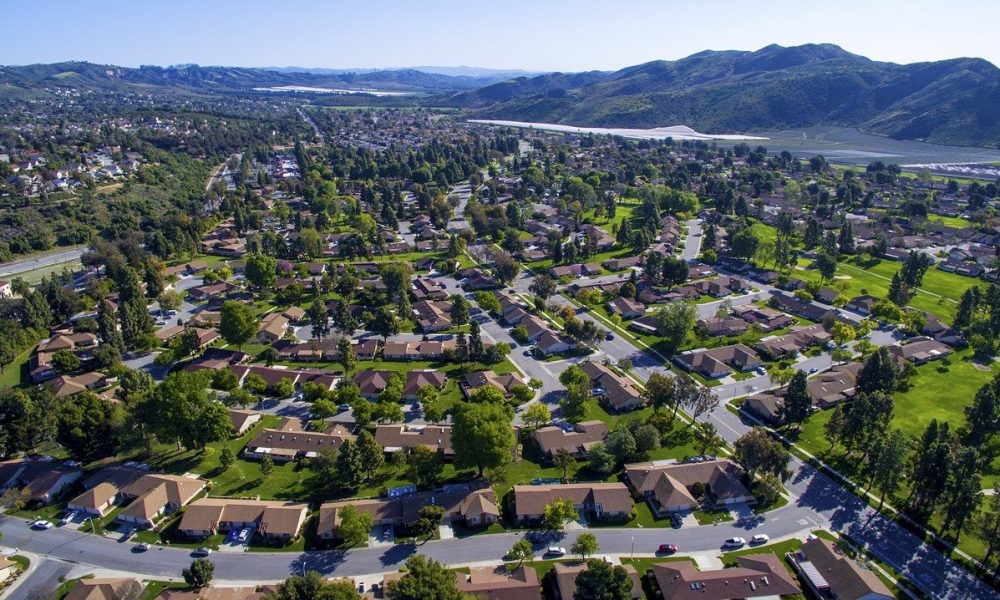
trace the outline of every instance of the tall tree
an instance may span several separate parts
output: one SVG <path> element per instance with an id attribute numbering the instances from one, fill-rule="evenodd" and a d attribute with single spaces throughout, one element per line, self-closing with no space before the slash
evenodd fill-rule
<path id="1" fill-rule="evenodd" d="M 384 450 L 376 441 L 373 435 L 367 431 L 361 431 L 357 440 L 357 444 L 361 466 L 364 477 L 369 480 L 375 476 L 384 463 Z"/>
<path id="2" fill-rule="evenodd" d="M 316 339 L 321 340 L 327 336 L 330 330 L 329 317 L 328 311 L 325 302 L 320 298 L 316 298 L 310 306 L 307 312 L 307 316 L 310 324 L 312 337 Z"/>
<path id="3" fill-rule="evenodd" d="M 244 272 L 246 278 L 252 288 L 258 291 L 270 290 L 274 288 L 277 278 L 277 262 L 275 258 L 261 254 L 252 254 L 247 257 Z"/>
<path id="4" fill-rule="evenodd" d="M 898 490 L 901 483 L 900 474 L 904 472 L 910 447 L 908 438 L 899 429 L 893 429 L 887 436 L 877 438 L 877 442 L 869 458 L 872 485 L 880 492 L 879 511 L 882 507 L 886 497 L 894 495 Z"/>
<path id="5" fill-rule="evenodd" d="M 583 560 L 586 560 L 588 555 L 593 555 L 598 551 L 599 547 L 597 537 L 592 533 L 586 532 L 578 535 L 578 536 L 571 548 L 571 552 L 575 554 L 579 554 Z"/>
<path id="6" fill-rule="evenodd" d="M 563 417 L 572 422 L 578 422 L 586 415 L 586 402 L 590 396 L 591 386 L 590 378 L 579 365 L 571 365 L 559 376 L 559 380 L 565 386 L 567 394 L 560 400 L 560 405 L 563 411 Z"/>
<path id="7" fill-rule="evenodd" d="M 403 576 L 387 585 L 388 596 L 395 600 L 465 600 L 465 595 L 458 590 L 454 573 L 436 561 L 419 554 L 410 557 L 406 562 L 406 570 Z"/>
<path id="8" fill-rule="evenodd" d="M 859 370 L 855 389 L 859 393 L 869 393 L 880 392 L 891 394 L 897 387 L 898 369 L 894 360 L 886 347 L 881 347 L 868 358 Z"/>
<path id="9" fill-rule="evenodd" d="M 341 337 L 338 341 L 338 362 L 343 366 L 345 374 L 349 374 L 355 367 L 357 363 L 356 357 L 350 337 Z"/>
<path id="10" fill-rule="evenodd" d="M 587 561 L 587 568 L 576 577 L 576 589 L 574 593 L 574 600 L 630 600 L 633 596 L 633 583 L 625 569 L 617 565 L 612 565 L 600 560 L 592 559 Z"/>
<path id="11" fill-rule="evenodd" d="M 789 452 L 776 440 L 770 436 L 766 430 L 755 427 L 738 439 L 734 445 L 734 460 L 746 470 L 751 482 L 757 473 L 768 473 L 778 476 L 782 475 L 787 467 L 790 456 Z"/>
<path id="12" fill-rule="evenodd" d="M 797 426 L 808 417 L 812 408 L 812 400 L 808 392 L 807 383 L 807 376 L 805 372 L 798 369 L 790 382 L 781 407 L 781 417 L 784 422 L 794 424 Z"/>
<path id="13" fill-rule="evenodd" d="M 139 277 L 133 269 L 126 267 L 121 270 L 116 282 L 119 294 L 118 314 L 122 338 L 127 348 L 134 348 L 142 346 L 146 337 L 153 331 L 153 321 L 147 309 L 146 300 L 141 288 Z"/>
<path id="14" fill-rule="evenodd" d="M 109 345 L 117 349 L 120 353 L 124 353 L 126 349 L 125 344 L 119 329 L 119 324 L 111 304 L 106 300 L 102 300 L 98 306 L 98 333 L 104 345 Z"/>
<path id="15" fill-rule="evenodd" d="M 513 430 L 510 424 L 513 414 L 508 406 L 490 403 L 458 403 L 454 410 L 454 423 L 452 429 L 452 441 L 455 453 L 455 468 L 476 468 L 480 477 L 487 468 L 493 469 L 505 466 L 511 459 L 515 440 Z"/>
<path id="16" fill-rule="evenodd" d="M 947 486 L 954 459 L 953 451 L 954 437 L 947 422 L 940 424 L 934 419 L 925 430 L 917 447 L 917 451 L 911 459 L 909 472 L 911 484 L 907 505 L 909 512 L 919 518 L 926 518 L 932 514 Z"/>
<path id="17" fill-rule="evenodd" d="M 336 471 L 340 482 L 343 488 L 350 491 L 357 490 L 364 481 L 363 464 L 361 453 L 357 443 L 349 439 L 344 441 L 338 449 L 336 460 Z"/>
<path id="18" fill-rule="evenodd" d="M 360 600 L 361 597 L 352 583 L 346 580 L 327 581 L 318 571 L 309 570 L 302 575 L 293 575 L 280 584 L 275 592 L 267 596 L 268 600 Z M 365 530 L 366 537 L 369 531 Z"/>
<path id="19" fill-rule="evenodd" d="M 256 335 L 259 324 L 255 314 L 250 306 L 241 302 L 231 300 L 223 303 L 220 312 L 220 333 L 227 343 L 235 345 L 241 350 L 243 345 L 249 341 Z"/>

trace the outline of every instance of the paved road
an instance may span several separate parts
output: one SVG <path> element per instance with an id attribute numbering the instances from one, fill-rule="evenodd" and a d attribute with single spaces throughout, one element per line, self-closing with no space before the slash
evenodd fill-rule
<path id="1" fill-rule="evenodd" d="M 86 250 L 86 247 L 80 247 L 66 250 L 33 258 L 24 259 L 6 263 L 0 265 L 0 277 L 7 277 L 33 270 L 60 264 L 78 261 Z"/>
<path id="2" fill-rule="evenodd" d="M 685 245 L 679 257 L 686 260 L 692 260 L 697 258 L 700 253 L 702 238 L 702 223 L 701 219 L 694 219 L 686 222 L 688 229 Z"/>
<path id="3" fill-rule="evenodd" d="M 169 371 L 168 367 L 156 365 L 154 362 L 158 352 L 152 352 L 144 354 L 124 357 L 123 364 L 131 369 L 145 371 L 158 381 L 164 379 Z M 200 308 L 184 299 L 178 311 L 177 316 L 158 328 L 160 330 L 176 325 L 178 320 L 185 324 Z M 172 288 L 184 297 L 186 291 L 203 283 L 203 278 L 199 276 L 190 276 L 179 279 Z M 158 310 L 158 303 L 154 302 L 150 307 L 151 312 Z"/>
<path id="4" fill-rule="evenodd" d="M 68 562 L 46 558 L 32 557 L 36 559 L 30 564 L 28 572 L 15 582 L 14 587 L 4 596 L 4 600 L 28 600 L 29 598 L 48 597 L 61 583 L 60 579 L 67 576 L 73 569 L 74 565 Z M 43 597 L 42 592 L 48 593 Z"/>

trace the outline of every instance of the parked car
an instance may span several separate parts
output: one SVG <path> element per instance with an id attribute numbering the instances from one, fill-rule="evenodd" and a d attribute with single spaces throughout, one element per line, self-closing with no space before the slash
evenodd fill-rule
<path id="1" fill-rule="evenodd" d="M 545 554 L 549 556 L 564 556 L 567 552 L 565 548 L 556 546 L 552 546 L 547 548 Z"/>
<path id="2" fill-rule="evenodd" d="M 739 537 L 735 537 L 726 539 L 723 545 L 726 548 L 738 548 L 744 546 L 746 543 L 746 539 Z"/>
<path id="3" fill-rule="evenodd" d="M 71 511 L 65 515 L 59 522 L 59 526 L 64 526 L 70 523 L 75 519 L 77 515 L 77 511 Z"/>
<path id="4" fill-rule="evenodd" d="M 250 528 L 243 528 L 239 533 L 237 540 L 242 543 L 248 541 L 250 534 Z"/>
<path id="5" fill-rule="evenodd" d="M 673 544 L 660 544 L 657 551 L 658 554 L 672 554 L 678 552 L 678 547 Z"/>
<path id="6" fill-rule="evenodd" d="M 614 340 L 614 336 L 612 332 L 608 331 L 605 335 L 605 340 L 609 341 Z"/>
<path id="7" fill-rule="evenodd" d="M 53 524 L 49 521 L 45 520 L 36 520 L 31 524 L 31 528 L 38 530 L 44 530 L 52 528 Z"/>
<path id="8" fill-rule="evenodd" d="M 138 544 L 133 547 L 133 552 L 139 553 L 148 551 L 151 547 L 150 544 L 144 542 Z"/>
<path id="9" fill-rule="evenodd" d="M 205 547 L 200 547 L 193 551 L 192 554 L 193 556 L 200 557 L 208 556 L 212 554 L 212 549 Z"/>
<path id="10" fill-rule="evenodd" d="M 769 540 L 769 536 L 765 534 L 758 534 L 751 537 L 750 543 L 753 545 L 766 544 Z"/>

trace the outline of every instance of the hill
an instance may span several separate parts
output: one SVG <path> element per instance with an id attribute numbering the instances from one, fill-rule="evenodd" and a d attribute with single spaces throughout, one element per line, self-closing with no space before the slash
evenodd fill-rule
<path id="1" fill-rule="evenodd" d="M 769 46 L 756 51 L 704 51 L 676 61 L 655 61 L 608 73 L 554 74 L 517 78 L 448 96 L 447 102 L 469 109 L 476 117 L 593 126 L 646 128 L 684 124 L 706 132 L 749 132 L 820 125 L 846 126 L 893 138 L 963 145 L 1000 147 L 1000 69 L 985 60 L 968 58 L 903 65 L 872 61 L 827 43 L 793 47 Z"/>

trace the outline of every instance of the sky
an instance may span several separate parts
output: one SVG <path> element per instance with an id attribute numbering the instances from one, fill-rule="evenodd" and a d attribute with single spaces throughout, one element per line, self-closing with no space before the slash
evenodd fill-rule
<path id="1" fill-rule="evenodd" d="M 409 66 L 467 66 L 540 71 L 612 70 L 657 59 L 676 59 L 704 50 L 754 50 L 770 44 L 831 43 L 876 60 L 904 63 L 973 56 L 1000 64 L 1000 13 L 994 0 L 841 0 L 821 2 L 774 0 L 389 0 L 87 0 L 0 0 L 0 64 L 14 65 L 78 60 L 124 66 L 181 64 L 347 68 L 385 68 Z"/>

